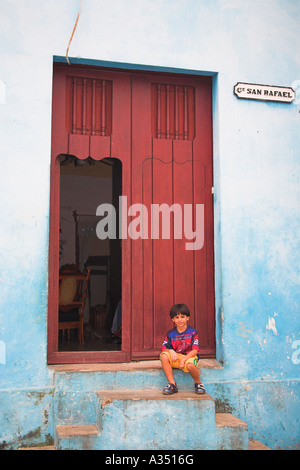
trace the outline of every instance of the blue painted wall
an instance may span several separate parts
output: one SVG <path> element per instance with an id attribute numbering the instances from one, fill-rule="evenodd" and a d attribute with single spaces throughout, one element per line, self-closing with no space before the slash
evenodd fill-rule
<path id="1" fill-rule="evenodd" d="M 96 0 L 83 0 L 79 23 L 70 48 L 69 56 L 196 70 L 214 74 L 214 138 L 217 355 L 224 367 L 221 371 L 205 372 L 209 391 L 246 421 L 262 442 L 272 447 L 295 448 L 299 443 L 299 367 L 300 362 L 299 313 L 299 237 L 300 67 L 299 2 L 295 0 L 255 0 L 251 2 L 240 0 L 142 0 L 100 2 Z M 0 0 L 0 225 L 0 286 L 0 441 L 3 448 L 50 441 L 53 436 L 53 411 L 54 381 L 46 361 L 47 337 L 47 267 L 51 122 L 51 89 L 53 55 L 64 56 L 78 12 L 79 0 L 48 1 L 44 0 Z M 236 99 L 232 87 L 239 81 L 294 87 L 298 97 L 292 104 L 268 103 Z"/>

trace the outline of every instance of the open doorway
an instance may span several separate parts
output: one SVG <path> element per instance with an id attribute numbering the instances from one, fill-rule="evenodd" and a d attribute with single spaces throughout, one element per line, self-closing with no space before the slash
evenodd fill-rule
<path id="1" fill-rule="evenodd" d="M 71 155 L 60 155 L 60 223 L 59 246 L 59 267 L 60 279 L 71 279 L 72 273 L 89 274 L 84 304 L 74 307 L 74 302 L 82 299 L 82 292 L 78 292 L 69 284 L 60 282 L 59 302 L 58 337 L 58 351 L 121 351 L 122 344 L 121 294 L 122 290 L 121 241 L 118 237 L 119 209 L 119 197 L 122 193 L 122 165 L 119 159 L 107 158 L 97 161 L 90 158 L 83 160 Z M 97 207 L 102 204 L 111 204 L 115 208 L 117 229 L 115 239 L 110 238 L 100 239 L 96 234 L 97 225 L 102 219 L 96 215 Z M 82 322 L 82 334 L 80 338 L 78 325 L 76 321 Z"/>

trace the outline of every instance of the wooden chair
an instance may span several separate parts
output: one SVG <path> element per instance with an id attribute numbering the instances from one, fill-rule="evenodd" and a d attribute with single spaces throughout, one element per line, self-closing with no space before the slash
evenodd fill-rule
<path id="1" fill-rule="evenodd" d="M 61 273 L 59 277 L 60 284 L 59 291 L 59 316 L 58 329 L 63 331 L 63 335 L 66 330 L 68 330 L 68 339 L 70 336 L 70 329 L 78 329 L 78 337 L 80 345 L 84 343 L 83 330 L 83 315 L 87 294 L 88 284 L 90 276 L 90 269 L 87 270 L 87 274 L 82 273 L 73 266 Z"/>

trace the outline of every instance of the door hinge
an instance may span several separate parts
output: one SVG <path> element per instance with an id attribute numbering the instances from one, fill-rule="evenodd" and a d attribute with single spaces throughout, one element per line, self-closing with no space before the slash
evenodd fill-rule
<path id="1" fill-rule="evenodd" d="M 214 187 L 211 188 L 211 193 L 214 194 Z"/>

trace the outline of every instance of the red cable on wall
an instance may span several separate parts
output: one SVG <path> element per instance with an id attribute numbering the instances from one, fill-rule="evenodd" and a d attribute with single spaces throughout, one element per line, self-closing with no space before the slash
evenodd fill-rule
<path id="1" fill-rule="evenodd" d="M 68 56 L 70 45 L 74 35 L 78 22 L 80 15 L 82 3 L 82 0 L 80 0 L 80 5 L 79 10 L 75 24 L 73 29 L 72 34 L 70 38 L 66 52 L 66 59 L 68 64 L 70 65 L 70 62 Z"/>

